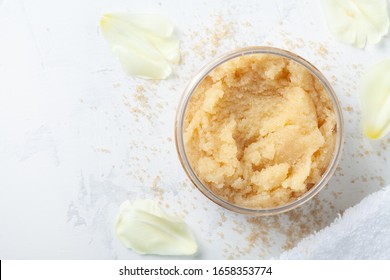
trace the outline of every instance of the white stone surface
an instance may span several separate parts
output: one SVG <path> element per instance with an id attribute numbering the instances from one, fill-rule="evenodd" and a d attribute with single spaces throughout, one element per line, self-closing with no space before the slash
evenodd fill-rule
<path id="1" fill-rule="evenodd" d="M 2 0 L 0 4 L 0 259 L 162 259 L 156 256 L 140 256 L 122 246 L 114 235 L 113 228 L 114 219 L 121 201 L 138 197 L 156 199 L 169 211 L 183 217 L 193 229 L 200 246 L 200 252 L 192 258 L 207 259 L 252 259 L 277 257 L 283 250 L 294 245 L 303 237 L 330 224 L 338 213 L 390 182 L 390 137 L 371 143 L 362 134 L 357 86 L 361 73 L 375 63 L 390 56 L 390 39 L 388 34 L 380 44 L 361 50 L 338 42 L 328 31 L 319 1 L 248 0 L 244 1 L 127 1 L 98 1 Z M 188 182 L 177 157 L 173 138 L 175 111 L 185 85 L 200 67 L 217 55 L 236 48 L 252 45 L 271 45 L 295 52 L 314 64 L 328 77 L 338 95 L 344 110 L 346 134 L 344 152 L 340 167 L 326 188 L 312 201 L 292 212 L 274 217 L 253 218 L 229 212 L 213 204 Z M 169 80 L 154 82 L 128 77 L 124 74 L 99 31 L 98 22 L 101 15 L 107 12 L 155 13 L 167 15 L 176 25 L 183 55 L 182 63 L 174 69 L 175 74 Z"/>

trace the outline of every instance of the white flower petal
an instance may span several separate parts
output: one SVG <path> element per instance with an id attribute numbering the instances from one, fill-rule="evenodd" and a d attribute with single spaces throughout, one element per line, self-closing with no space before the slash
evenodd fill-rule
<path id="1" fill-rule="evenodd" d="M 161 57 L 157 58 L 153 58 L 147 55 L 142 55 L 141 52 L 137 52 L 130 48 L 123 47 L 119 45 L 112 48 L 118 58 L 123 69 L 128 75 L 135 76 L 146 79 L 165 79 L 170 75 L 172 71 L 171 67 L 167 61 Z"/>
<path id="2" fill-rule="evenodd" d="M 132 205 L 129 201 L 125 201 L 120 207 L 116 223 L 116 233 L 121 242 L 127 247 L 140 254 L 176 255 L 191 255 L 197 253 L 197 244 L 192 233 L 187 225 L 179 218 L 167 214 L 158 206 L 156 202 L 149 200 L 137 200 Z"/>
<path id="3" fill-rule="evenodd" d="M 110 18 L 115 19 L 124 23 L 131 24 L 143 29 L 145 32 L 161 37 L 172 37 L 174 30 L 174 26 L 169 20 L 164 17 L 160 15 L 148 14 L 134 14 L 114 13 L 109 14 L 105 14 L 105 16 Z"/>
<path id="4" fill-rule="evenodd" d="M 138 31 L 136 27 L 117 20 L 111 18 L 103 17 L 101 21 L 101 29 L 105 38 L 112 48 L 120 46 L 124 48 L 128 48 L 143 55 L 150 57 L 152 59 L 156 59 L 163 58 L 160 52 L 149 42 L 144 34 Z"/>
<path id="5" fill-rule="evenodd" d="M 324 10 L 328 25 L 330 29 L 340 41 L 351 44 L 360 48 L 364 47 L 367 43 L 374 44 L 379 42 L 383 36 L 387 34 L 390 24 L 386 0 L 322 0 Z"/>
<path id="6" fill-rule="evenodd" d="M 180 59 L 179 42 L 175 37 L 166 38 L 162 39 L 157 37 L 152 37 L 148 40 L 150 40 L 154 46 L 156 48 L 161 52 L 166 59 L 176 64 L 180 63 Z"/>
<path id="7" fill-rule="evenodd" d="M 362 80 L 360 87 L 360 98 L 362 110 L 363 125 L 365 134 L 369 139 L 377 139 L 383 137 L 390 129 L 390 60 L 385 60 L 376 65 L 366 72 Z"/>
<path id="8" fill-rule="evenodd" d="M 162 17 L 154 15 L 137 15 L 115 14 L 104 14 L 101 19 L 100 24 L 102 32 L 107 41 L 118 58 L 123 68 L 127 74 L 148 79 L 165 79 L 171 74 L 172 70 L 168 61 L 178 63 L 180 59 L 179 42 L 173 34 L 173 25 L 168 21 Z"/>

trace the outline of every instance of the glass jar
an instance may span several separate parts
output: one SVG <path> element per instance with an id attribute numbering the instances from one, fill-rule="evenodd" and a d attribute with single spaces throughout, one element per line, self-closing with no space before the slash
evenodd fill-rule
<path id="1" fill-rule="evenodd" d="M 257 216 L 262 216 L 282 213 L 293 209 L 308 201 L 316 195 L 327 183 L 335 171 L 341 155 L 344 138 L 344 127 L 341 107 L 336 95 L 330 84 L 321 72 L 311 64 L 297 55 L 285 50 L 271 47 L 266 47 L 256 46 L 239 49 L 225 54 L 215 59 L 202 68 L 191 80 L 185 89 L 177 110 L 175 129 L 175 138 L 177 151 L 182 165 L 189 178 L 192 182 L 204 195 L 215 203 L 227 209 L 235 212 Z M 319 181 L 315 185 L 302 195 L 295 200 L 283 205 L 272 208 L 248 208 L 237 205 L 223 199 L 212 192 L 200 179 L 195 173 L 187 157 L 183 139 L 183 128 L 186 110 L 194 91 L 206 76 L 217 67 L 226 62 L 237 57 L 255 54 L 270 54 L 283 57 L 292 60 L 301 65 L 305 68 L 322 83 L 332 102 L 336 118 L 337 133 L 336 134 L 336 142 L 332 158 L 326 170 Z"/>

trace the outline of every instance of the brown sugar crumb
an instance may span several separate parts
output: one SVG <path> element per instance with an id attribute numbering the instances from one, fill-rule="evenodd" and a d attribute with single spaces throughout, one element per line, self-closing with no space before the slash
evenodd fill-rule
<path id="1" fill-rule="evenodd" d="M 104 148 L 97 148 L 97 152 L 98 151 L 102 153 L 110 153 L 112 152 L 108 149 Z"/>
<path id="2" fill-rule="evenodd" d="M 163 188 L 160 187 L 161 179 L 161 177 L 160 176 L 156 176 L 153 181 L 152 184 L 151 188 L 153 191 L 155 196 L 161 201 L 163 200 L 164 191 Z"/>
<path id="3" fill-rule="evenodd" d="M 221 213 L 220 218 L 219 222 L 218 220 L 218 225 L 221 226 L 225 223 L 227 219 L 225 215 L 223 214 L 225 213 Z"/>
<path id="4" fill-rule="evenodd" d="M 383 177 L 381 176 L 376 176 L 375 178 L 379 183 L 380 186 L 383 187 L 385 186 L 385 181 Z"/>
<path id="5" fill-rule="evenodd" d="M 148 109 L 151 109 L 151 107 L 149 103 L 149 99 L 146 94 L 145 96 L 144 90 L 142 86 L 137 86 L 136 89 L 135 96 L 134 94 L 135 99 L 141 107 Z"/>
<path id="6" fill-rule="evenodd" d="M 224 213 L 221 213 L 221 217 L 220 221 L 223 223 L 226 222 L 227 219 Z"/>
<path id="7" fill-rule="evenodd" d="M 247 245 L 245 250 L 244 251 L 245 253 L 249 253 L 252 249 L 254 246 L 256 242 L 259 238 L 260 237 L 260 233 L 258 232 L 252 231 L 246 239 L 247 241 Z"/>
<path id="8" fill-rule="evenodd" d="M 380 148 L 385 151 L 386 151 L 388 146 L 385 142 L 386 141 L 381 141 L 380 144 Z"/>
<path id="9" fill-rule="evenodd" d="M 203 59 L 207 58 L 209 56 L 215 56 L 219 47 L 221 46 L 223 42 L 229 40 L 233 40 L 234 38 L 235 23 L 231 21 L 225 21 L 221 15 L 215 15 L 214 17 L 215 19 L 212 27 L 204 27 L 204 30 L 200 32 L 196 31 L 193 31 L 190 36 L 190 39 L 196 43 L 192 47 L 192 51 L 196 54 Z M 199 35 L 201 34 L 206 34 L 206 38 Z"/>
<path id="10" fill-rule="evenodd" d="M 159 86 L 158 82 L 149 80 L 141 82 L 133 88 L 129 89 L 132 91 L 128 94 L 122 94 L 122 102 L 124 106 L 126 106 L 136 122 L 140 121 L 141 119 L 145 119 L 152 123 L 159 120 L 159 112 L 164 111 L 164 107 L 161 103 L 161 106 L 158 106 L 159 102 L 157 93 Z"/>
<path id="11" fill-rule="evenodd" d="M 305 41 L 301 38 L 294 38 L 296 39 L 291 38 L 291 34 L 287 32 L 280 32 L 280 34 L 283 40 L 284 45 L 289 49 L 291 50 L 302 49 L 305 45 Z"/>
<path id="12" fill-rule="evenodd" d="M 327 56 L 328 52 L 328 51 L 324 45 L 323 44 L 319 44 L 317 48 L 317 54 L 324 58 Z"/>
<path id="13" fill-rule="evenodd" d="M 231 22 L 227 23 L 223 21 L 222 17 L 220 16 L 221 15 L 217 16 L 214 26 L 215 27 L 219 28 L 218 32 L 213 32 L 211 35 L 211 42 L 216 48 L 220 46 L 221 44 L 222 39 L 223 39 L 232 35 L 231 31 L 232 29 L 232 24 Z"/>
<path id="14" fill-rule="evenodd" d="M 332 193 L 334 198 L 337 199 L 339 199 L 342 194 L 342 192 L 337 192 L 333 191 Z"/>
<path id="15" fill-rule="evenodd" d="M 252 242 L 254 238 L 261 239 L 264 246 L 269 248 L 275 245 L 275 231 L 287 237 L 281 247 L 281 249 L 286 250 L 293 247 L 303 238 L 324 227 L 331 221 L 334 219 L 334 213 L 328 210 L 334 208 L 331 202 L 326 203 L 326 202 L 316 197 L 304 205 L 289 212 L 275 216 L 250 218 L 247 219 L 248 223 L 252 225 L 250 238 L 247 243 Z"/>
<path id="16" fill-rule="evenodd" d="M 233 255 L 231 254 L 226 258 L 229 260 L 234 260 L 235 259 Z"/>
<path id="17" fill-rule="evenodd" d="M 348 112 L 354 112 L 354 111 L 353 107 L 349 106 L 345 106 L 347 107 L 344 107 L 344 110 Z"/>
<path id="18" fill-rule="evenodd" d="M 187 186 L 187 182 L 186 181 L 182 181 L 181 184 L 184 188 L 185 187 Z"/>
<path id="19" fill-rule="evenodd" d="M 243 234 L 245 230 L 244 229 L 238 222 L 234 221 L 233 220 L 234 225 L 232 229 L 238 233 L 241 234 Z"/>

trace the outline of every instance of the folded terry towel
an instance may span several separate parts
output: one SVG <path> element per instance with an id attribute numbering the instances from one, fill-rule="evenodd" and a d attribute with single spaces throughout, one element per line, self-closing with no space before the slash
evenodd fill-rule
<path id="1" fill-rule="evenodd" d="M 390 259 L 390 185 L 363 199 L 359 204 L 346 210 L 343 215 L 339 217 L 329 226 L 299 242 L 296 247 L 281 254 L 280 259 Z"/>

